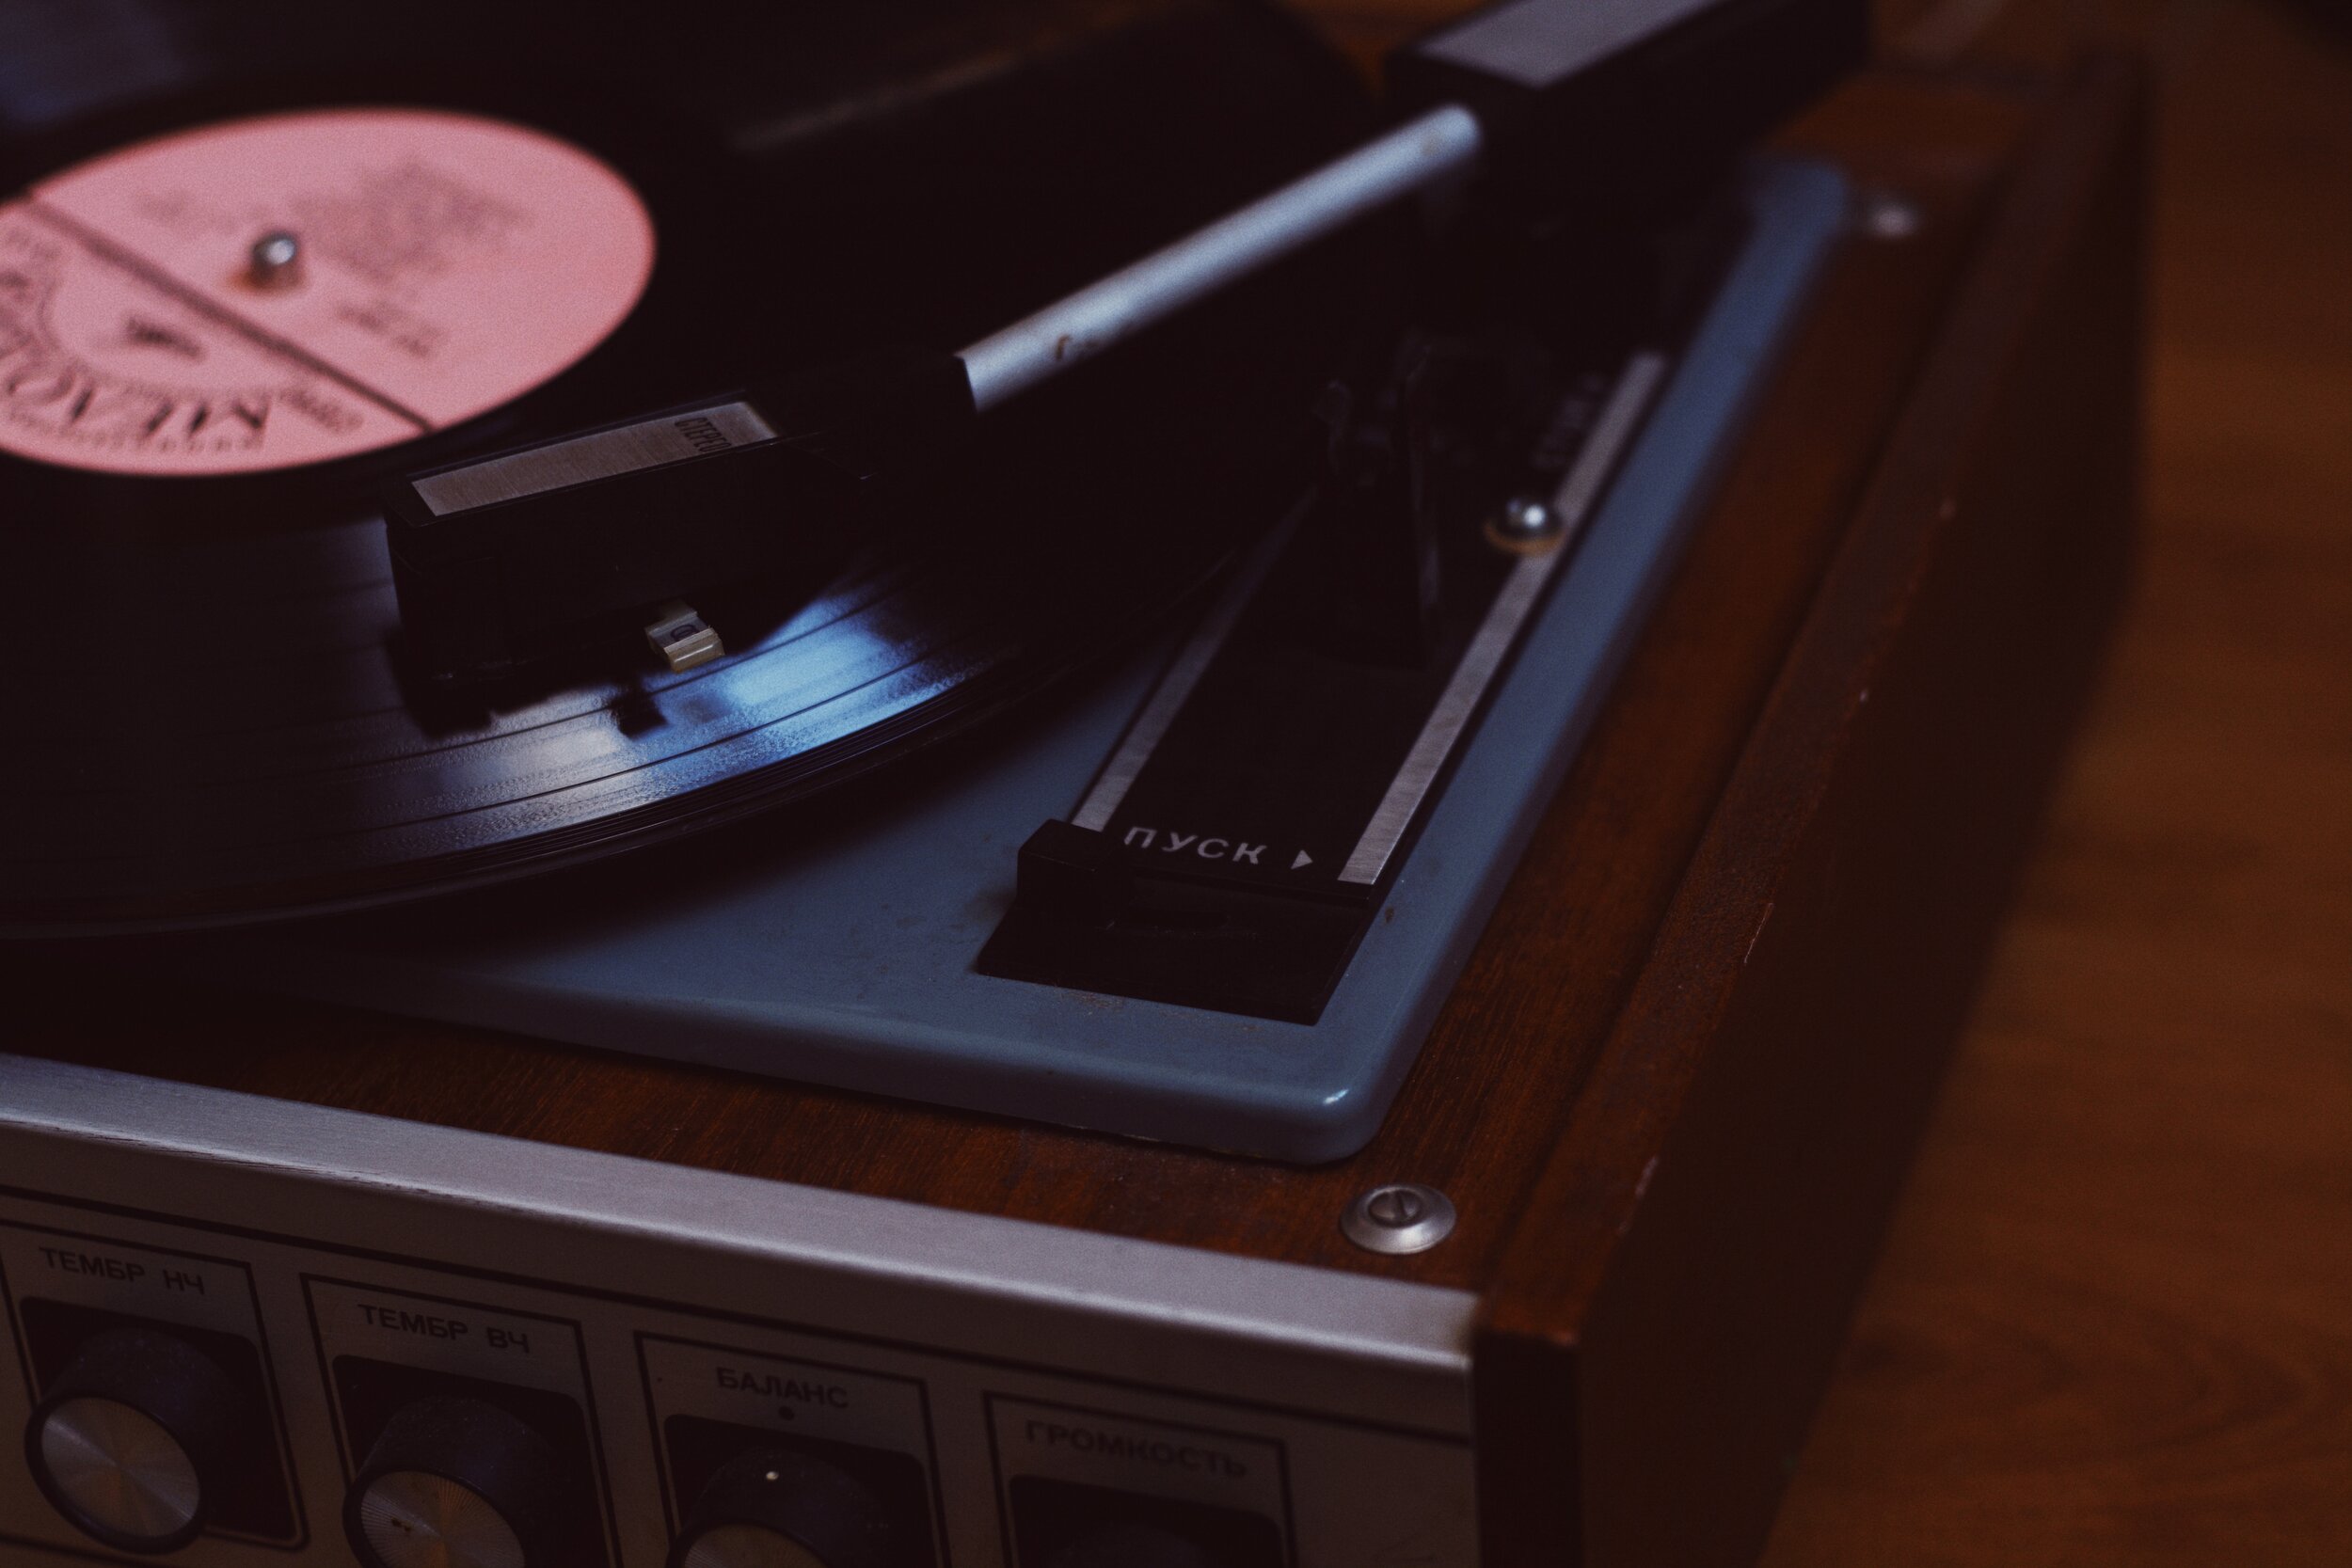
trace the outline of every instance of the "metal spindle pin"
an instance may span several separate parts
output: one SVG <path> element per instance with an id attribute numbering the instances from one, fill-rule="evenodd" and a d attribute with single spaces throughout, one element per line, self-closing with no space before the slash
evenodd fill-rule
<path id="1" fill-rule="evenodd" d="M 300 281 L 302 266 L 302 246 L 298 235 L 287 230 L 273 230 L 262 234 L 253 242 L 249 251 L 248 278 L 257 287 L 273 290 L 289 288 Z"/>

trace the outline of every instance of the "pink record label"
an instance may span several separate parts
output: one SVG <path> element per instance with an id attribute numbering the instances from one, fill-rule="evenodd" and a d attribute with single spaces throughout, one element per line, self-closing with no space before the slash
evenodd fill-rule
<path id="1" fill-rule="evenodd" d="M 444 112 L 355 108 L 242 119 L 158 137 L 78 165 L 0 206 L 0 450 L 51 464 L 132 475 L 215 475 L 283 468 L 381 449 L 478 415 L 543 384 L 598 346 L 638 303 L 654 265 L 655 230 L 642 199 L 617 173 L 579 148 L 519 126 Z"/>

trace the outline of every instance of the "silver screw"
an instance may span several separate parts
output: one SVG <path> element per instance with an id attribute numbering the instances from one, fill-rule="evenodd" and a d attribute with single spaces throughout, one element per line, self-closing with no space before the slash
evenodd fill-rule
<path id="1" fill-rule="evenodd" d="M 1859 196 L 1856 214 L 1859 226 L 1870 238 L 1890 242 L 1903 241 L 1915 236 L 1924 226 L 1925 216 L 1917 203 L 1900 192 L 1883 187 L 1865 190 Z"/>
<path id="2" fill-rule="evenodd" d="M 303 251 L 299 237 L 290 230 L 276 230 L 264 233 L 254 241 L 249 252 L 249 278 L 256 286 L 267 289 L 287 288 L 299 281 Z"/>
<path id="3" fill-rule="evenodd" d="M 1405 1255 L 1427 1250 L 1441 1242 L 1454 1227 L 1457 1212 L 1445 1195 L 1434 1188 L 1413 1183 L 1392 1183 L 1377 1186 L 1358 1196 L 1342 1217 L 1342 1230 L 1348 1240 L 1368 1250 L 1390 1255 Z"/>
<path id="4" fill-rule="evenodd" d="M 1560 530 L 1561 520 L 1556 511 L 1543 499 L 1522 495 L 1514 497 L 1504 502 L 1497 515 L 1493 525 L 1497 532 L 1507 540 L 1524 543 L 1549 538 Z"/>

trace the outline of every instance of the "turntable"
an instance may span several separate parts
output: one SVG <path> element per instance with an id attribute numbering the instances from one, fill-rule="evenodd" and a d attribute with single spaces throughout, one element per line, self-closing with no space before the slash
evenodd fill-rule
<path id="1" fill-rule="evenodd" d="M 1497 5 L 1399 50 L 1377 102 L 1295 20 L 1248 4 L 904 4 L 848 22 L 723 7 L 687 37 L 614 5 L 556 29 L 535 7 L 345 34 L 255 8 L 10 8 L 37 46 L 0 83 L 0 432 L 14 731 L 0 896 L 21 1053 L 0 1061 L 0 1266 L 24 1377 L 0 1390 L 27 1444 L 0 1472 L 0 1539 L 30 1560 L 714 1563 L 1298 1564 L 1737 1560 L 1759 1540 L 2095 649 L 2128 527 L 2137 214 L 2132 78 L 2111 63 L 2028 92 L 1868 75 L 1764 152 L 1755 145 L 1856 63 L 1860 8 L 1825 0 Z"/>

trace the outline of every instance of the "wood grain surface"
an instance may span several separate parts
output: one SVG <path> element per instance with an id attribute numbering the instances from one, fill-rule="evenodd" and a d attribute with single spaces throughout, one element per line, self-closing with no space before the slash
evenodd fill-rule
<path id="1" fill-rule="evenodd" d="M 1476 1359 L 1486 1561 L 1497 1568 L 1753 1561 L 1848 1323 L 2116 614 L 2135 531 L 2145 166 L 2142 74 L 2129 58 L 2102 54 L 2065 72 L 2010 175 L 1867 488 L 1651 949 L 1487 1290 Z M 1842 99 L 1803 134 L 1837 135 L 1849 114 L 1886 128 L 1875 81 Z M 1574 1494 L 1544 1477 L 1574 1472 Z"/>
<path id="2" fill-rule="evenodd" d="M 1781 1509 L 1765 1568 L 2313 1568 L 2352 1563 L 2352 8 L 2338 0 L 1881 0 L 1883 53 L 1996 79 L 2099 37 L 2143 47 L 2156 73 L 2157 150 L 2143 548 L 2121 638 L 2011 915 L 1831 1389 Z M 1362 50 L 1451 7 L 1419 0 L 1358 0 L 1327 8 Z"/>
<path id="3" fill-rule="evenodd" d="M 2352 1563 L 2352 8 L 2337 1 L 1894 0 L 1880 7 L 1884 54 L 1996 76 L 2098 37 L 2144 47 L 2156 71 L 2158 134 L 2143 552 L 2122 634 L 1829 1393 L 1782 1509 L 1766 1568 L 2309 1567 Z M 1361 0 L 1329 8 L 1363 47 L 1450 6 Z"/>
<path id="4" fill-rule="evenodd" d="M 1890 13 L 1889 44 L 1993 63 L 2046 57 L 2070 36 L 2101 29 L 2144 42 L 2156 71 L 2158 140 L 2144 551 L 2122 632 L 1831 1389 L 1782 1509 L 1768 1568 L 2308 1568 L 2352 1563 L 2352 20 L 2344 7 L 2216 2 L 2123 8 L 1947 4 Z"/>

